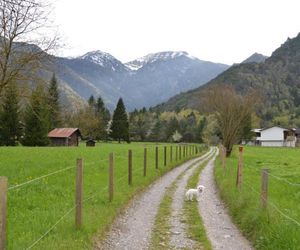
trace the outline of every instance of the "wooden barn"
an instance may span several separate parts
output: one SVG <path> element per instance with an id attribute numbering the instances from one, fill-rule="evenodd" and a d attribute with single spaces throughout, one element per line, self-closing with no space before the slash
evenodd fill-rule
<path id="1" fill-rule="evenodd" d="M 77 128 L 56 128 L 54 129 L 48 133 L 48 136 L 50 140 L 52 146 L 78 146 L 79 144 L 79 137 L 81 137 L 81 134 L 79 129 Z"/>

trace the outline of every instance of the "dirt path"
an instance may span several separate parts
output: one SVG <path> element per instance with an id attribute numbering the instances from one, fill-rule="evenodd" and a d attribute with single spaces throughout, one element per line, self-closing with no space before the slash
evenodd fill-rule
<path id="1" fill-rule="evenodd" d="M 218 249 L 243 250 L 253 249 L 249 242 L 242 236 L 240 232 L 232 222 L 229 216 L 226 211 L 224 204 L 220 201 L 217 189 L 214 180 L 213 167 L 214 169 L 214 159 L 212 159 L 202 171 L 199 184 L 200 183 L 206 187 L 205 192 L 201 195 L 199 203 L 198 202 L 199 211 L 203 219 L 204 225 L 206 229 L 208 237 L 211 242 L 213 249 L 220 250 Z"/>
<path id="2" fill-rule="evenodd" d="M 194 249 L 195 243 L 193 240 L 188 238 L 186 234 L 187 228 L 184 218 L 183 210 L 183 206 L 185 201 L 185 196 L 186 188 L 188 180 L 194 172 L 201 162 L 188 169 L 185 173 L 180 179 L 176 181 L 176 190 L 173 197 L 172 206 L 172 215 L 170 220 L 171 228 L 171 234 L 170 245 L 175 249 Z M 202 161 L 203 163 L 207 158 Z"/>
<path id="3" fill-rule="evenodd" d="M 189 161 L 174 169 L 163 176 L 153 184 L 142 194 L 134 199 L 124 215 L 120 216 L 114 223 L 105 240 L 96 244 L 95 249 L 108 250 L 112 249 L 116 250 L 120 249 L 121 250 L 137 250 L 148 249 L 152 230 L 156 214 L 161 201 L 164 195 L 165 191 L 179 175 L 196 162 L 205 157 L 212 151 L 212 149 L 203 156 Z"/>

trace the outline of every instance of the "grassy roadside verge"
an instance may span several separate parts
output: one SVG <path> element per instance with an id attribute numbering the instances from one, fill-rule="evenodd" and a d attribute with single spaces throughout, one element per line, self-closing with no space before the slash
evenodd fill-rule
<path id="1" fill-rule="evenodd" d="M 155 221 L 151 239 L 151 245 L 150 249 L 156 250 L 173 249 L 169 244 L 170 240 L 170 235 L 171 231 L 170 220 L 172 212 L 172 203 L 173 197 L 177 187 L 177 181 L 184 176 L 185 172 L 183 172 L 174 180 L 170 187 L 167 188 L 164 196 L 158 210 Z M 209 242 L 206 237 L 207 236 L 203 236 L 203 232 L 204 228 L 203 227 L 201 218 L 195 223 L 194 219 L 200 217 L 197 209 L 197 205 L 192 206 L 196 208 L 197 216 L 193 218 L 190 217 L 194 215 L 195 209 L 185 209 L 189 207 L 186 202 L 183 208 L 186 213 L 187 211 L 187 218 L 184 218 L 189 225 L 188 226 L 189 230 L 188 235 L 191 239 L 201 242 L 197 247 L 201 246 L 201 250 L 203 246 L 209 246 Z M 189 180 L 188 185 L 197 185 L 197 178 L 204 165 L 202 165 L 194 171 L 198 173 L 196 177 L 196 184 L 192 183 L 194 182 Z M 197 162 L 190 166 L 189 166 L 187 170 L 199 164 L 199 162 Z M 201 232 L 200 234 L 197 232 L 197 227 Z M 212 249 L 210 248 L 204 248 L 207 249 Z M 195 174 L 193 174 L 194 179 Z M 203 245 L 201 244 L 203 240 Z M 205 230 L 204 234 L 205 235 Z"/>
<path id="2" fill-rule="evenodd" d="M 291 219 L 300 222 L 300 211 L 299 207 L 300 199 L 300 186 L 294 185 L 295 183 L 299 183 L 300 178 L 299 157 L 300 149 L 278 148 L 244 147 L 244 162 L 242 187 L 240 191 L 235 187 L 236 173 L 238 158 L 237 148 L 234 149 L 231 157 L 227 159 L 227 165 L 226 174 L 224 175 L 220 160 L 216 159 L 216 166 L 214 171 L 216 182 L 220 192 L 221 197 L 228 206 L 229 212 L 235 223 L 243 233 L 252 243 L 256 249 L 289 249 L 293 250 L 299 249 L 300 243 L 300 226 L 295 223 Z M 267 209 L 262 208 L 260 202 L 260 197 L 261 177 L 260 172 L 262 168 L 268 168 L 270 173 L 274 176 L 269 175 L 268 196 L 269 203 Z M 286 217 L 283 215 L 287 215 L 290 219 Z"/>

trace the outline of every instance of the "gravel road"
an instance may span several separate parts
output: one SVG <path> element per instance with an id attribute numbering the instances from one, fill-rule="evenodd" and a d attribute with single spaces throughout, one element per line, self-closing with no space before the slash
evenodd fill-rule
<path id="1" fill-rule="evenodd" d="M 180 179 L 176 181 L 176 190 L 173 197 L 172 204 L 172 214 L 170 219 L 171 229 L 171 235 L 170 244 L 173 249 L 194 249 L 195 244 L 193 240 L 188 238 L 186 234 L 187 229 L 187 225 L 184 221 L 183 207 L 185 200 L 185 195 L 187 183 L 189 178 L 194 172 L 198 166 L 212 155 L 210 155 L 206 158 L 205 158 L 195 165 L 186 171 Z M 190 188 L 197 188 L 195 187 L 187 187 Z"/>
<path id="2" fill-rule="evenodd" d="M 151 237 L 151 232 L 160 203 L 164 195 L 165 191 L 179 175 L 196 162 L 206 157 L 212 150 L 212 149 L 203 156 L 189 161 L 172 170 L 163 176 L 153 184 L 144 192 L 133 199 L 130 205 L 127 209 L 125 213 L 115 220 L 110 231 L 109 231 L 105 240 L 101 242 L 97 242 L 94 249 L 107 250 L 113 249 L 116 250 L 137 250 L 148 249 Z"/>
<path id="3" fill-rule="evenodd" d="M 214 165 L 214 159 L 212 159 L 202 171 L 199 184 L 200 183 L 206 187 L 205 192 L 202 194 L 198 203 L 199 211 L 204 223 L 208 237 L 211 242 L 213 249 L 217 250 L 221 249 L 232 250 L 244 250 L 253 249 L 250 243 L 242 236 L 240 232 L 232 222 L 228 214 L 224 205 L 220 200 L 218 195 L 218 191 L 215 184 L 213 171 Z"/>

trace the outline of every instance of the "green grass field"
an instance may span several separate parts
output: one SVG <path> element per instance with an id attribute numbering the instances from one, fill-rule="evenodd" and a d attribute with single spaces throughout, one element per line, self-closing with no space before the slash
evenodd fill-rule
<path id="1" fill-rule="evenodd" d="M 175 163 L 175 148 L 173 144 L 173 163 L 170 165 L 169 158 L 170 154 L 169 149 L 170 144 L 159 145 L 159 169 L 155 170 L 155 144 L 132 143 L 128 144 L 106 143 L 108 144 L 99 144 L 94 148 L 86 148 L 83 144 L 79 147 L 60 147 L 0 147 L 0 176 L 7 176 L 9 180 L 8 204 L 7 239 L 7 249 L 27 249 L 37 240 L 41 237 L 65 214 L 69 212 L 44 238 L 34 245 L 32 249 L 90 249 L 95 236 L 103 235 L 115 217 L 128 202 L 132 196 L 151 183 L 162 174 L 178 164 L 179 160 Z M 79 231 L 74 228 L 74 208 L 75 186 L 75 167 L 77 158 L 84 158 L 83 226 Z M 108 177 L 108 156 L 110 152 L 114 152 L 115 158 L 115 190 L 113 202 L 109 202 L 107 189 Z M 128 160 L 127 162 L 128 148 L 133 150 L 133 185 L 128 187 L 127 178 Z M 69 169 L 17 188 L 12 187 L 36 178 L 65 168 Z M 147 177 L 143 177 L 143 153 L 144 147 L 148 147 L 148 160 Z M 163 145 L 168 145 L 167 159 L 168 167 L 164 167 L 163 156 Z"/>
<path id="2" fill-rule="evenodd" d="M 256 249 L 300 249 L 300 149 L 285 148 L 244 147 L 244 162 L 242 187 L 239 192 L 235 186 L 238 157 L 237 148 L 235 148 L 233 154 L 227 161 L 227 170 L 225 175 L 224 175 L 220 160 L 217 160 L 217 165 L 215 171 L 216 181 L 221 192 L 221 196 L 229 206 L 230 213 L 235 221 L 243 232 L 253 243 Z M 266 210 L 262 208 L 260 203 L 261 171 L 264 168 L 269 169 L 268 202 L 268 206 Z"/>

